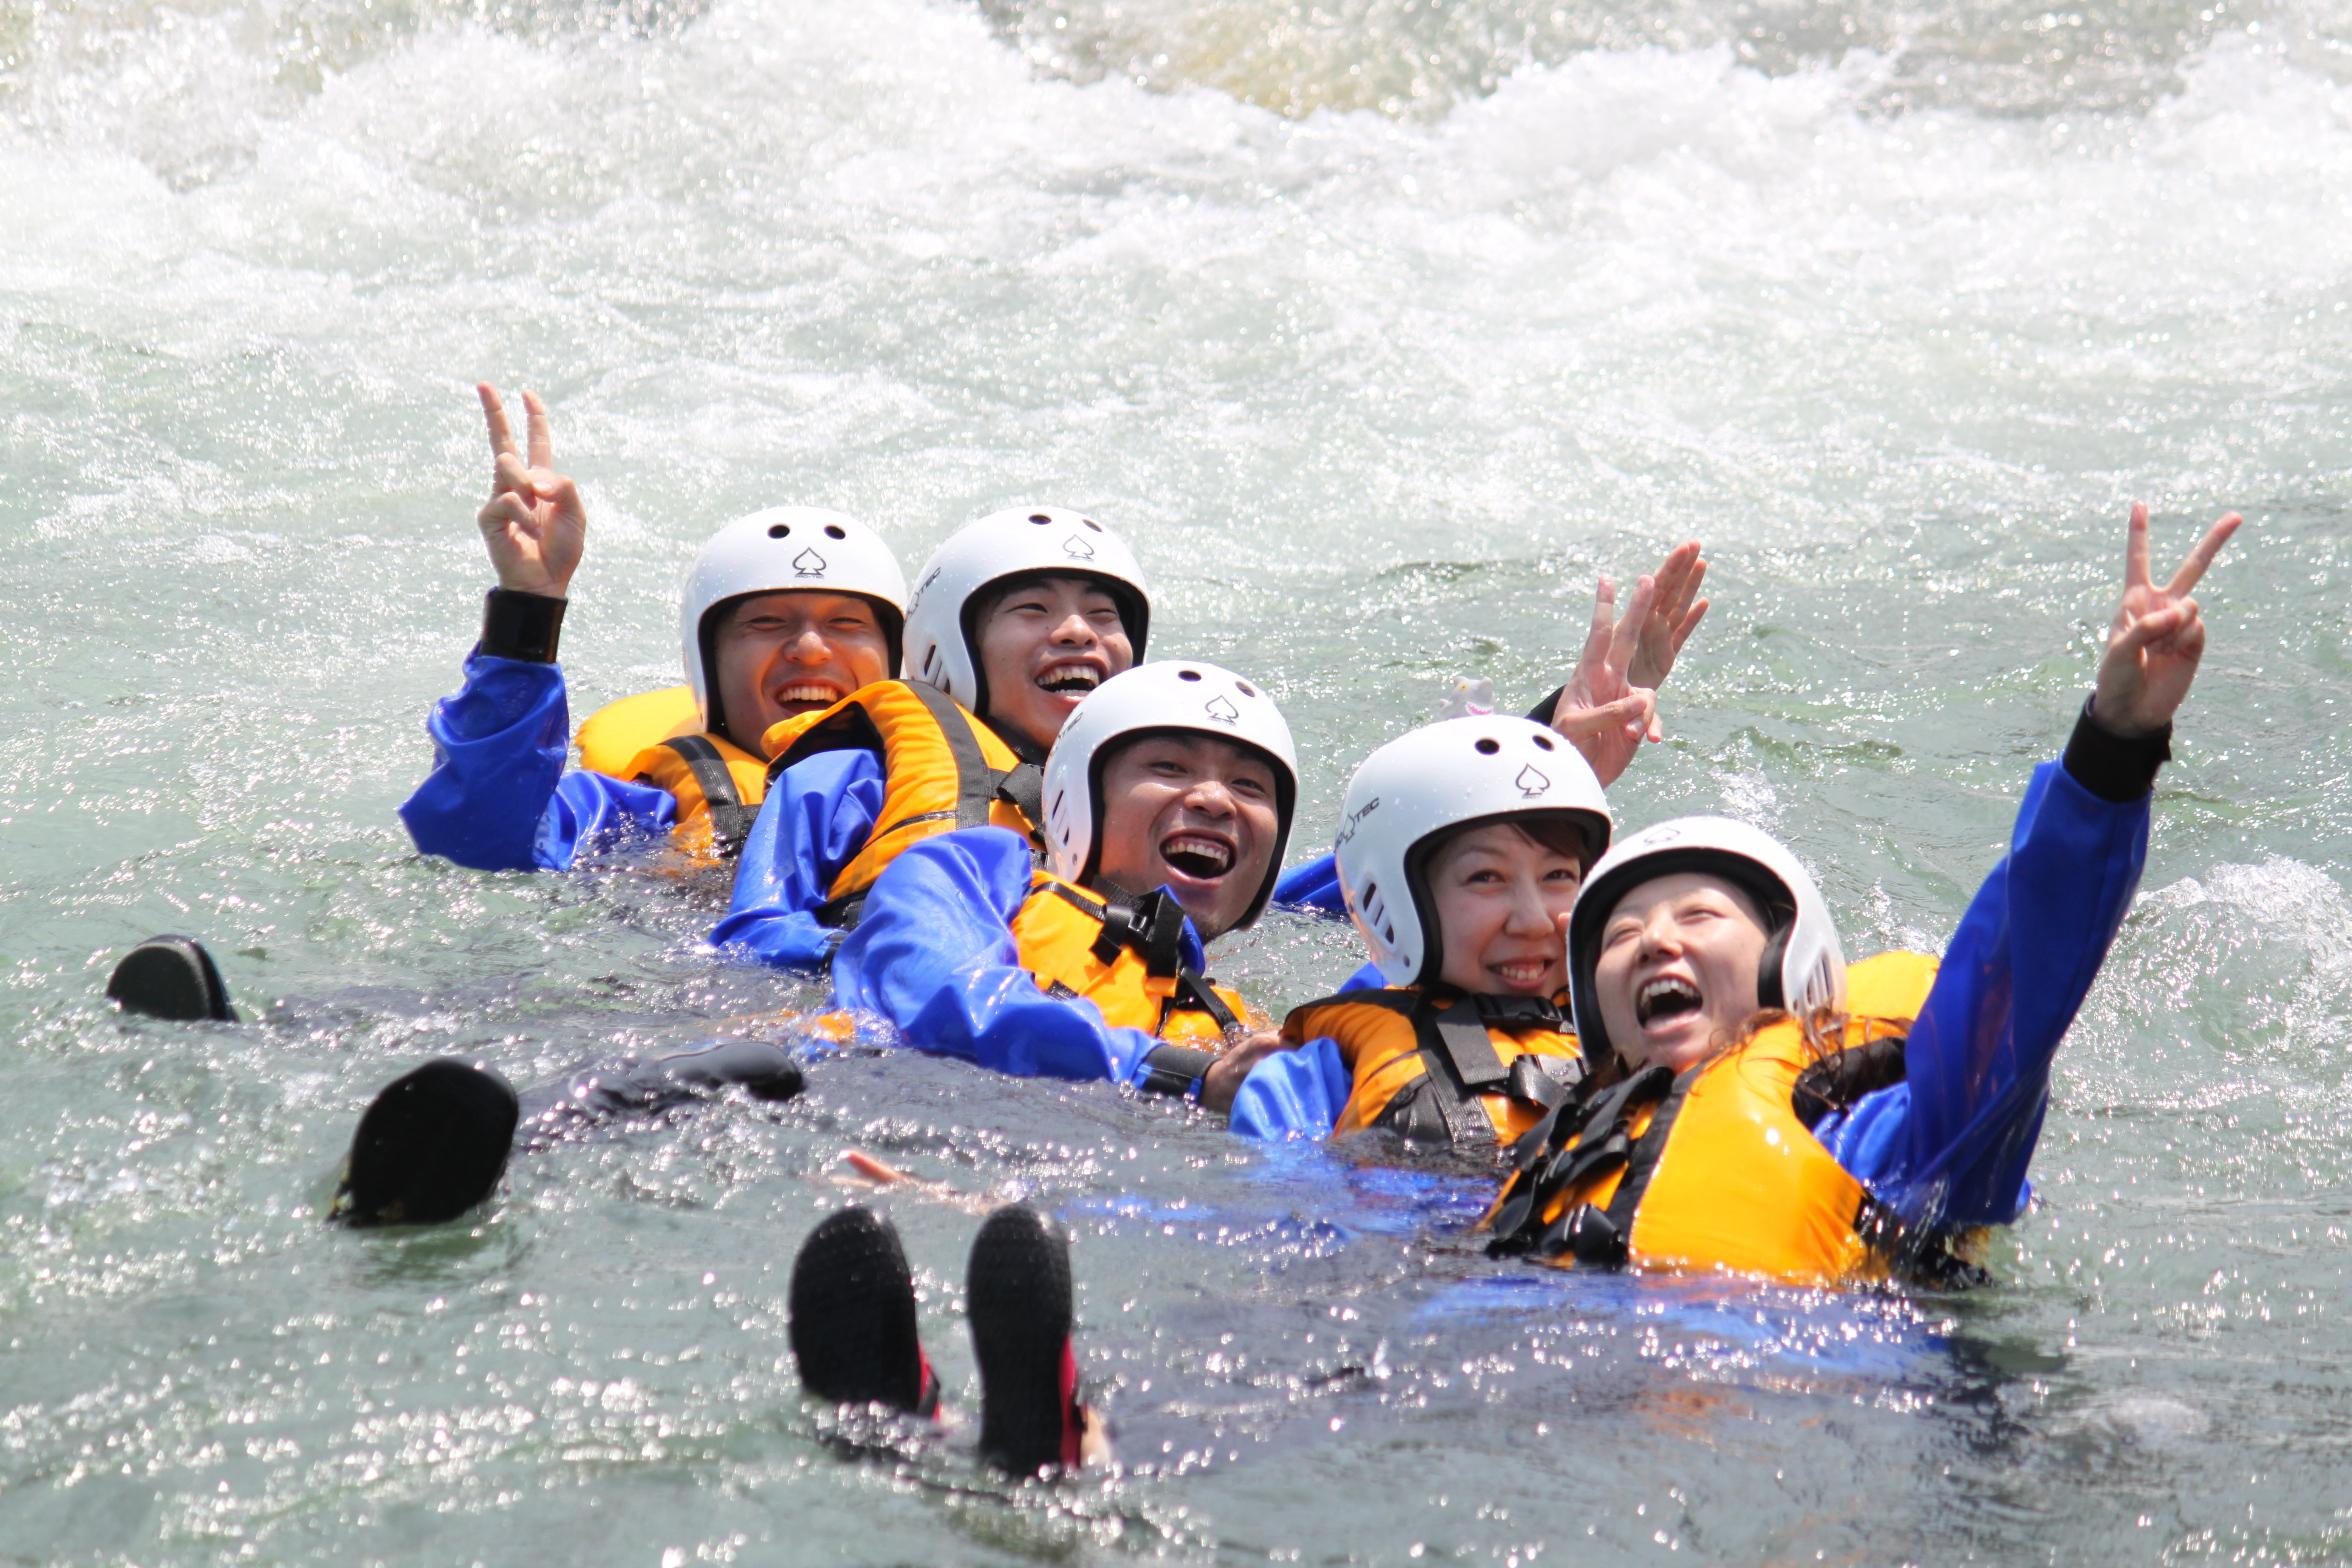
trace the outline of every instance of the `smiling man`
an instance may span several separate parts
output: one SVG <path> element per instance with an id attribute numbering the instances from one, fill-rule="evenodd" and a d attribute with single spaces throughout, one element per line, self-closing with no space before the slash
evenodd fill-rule
<path id="1" fill-rule="evenodd" d="M 919 576 L 906 624 L 906 677 L 854 692 L 830 708 L 771 727 L 761 743 L 775 761 L 765 804 L 747 839 L 729 916 L 713 933 L 713 942 L 777 965 L 822 964 L 858 917 L 871 886 L 894 859 L 927 837 L 990 824 L 1039 843 L 1040 764 L 1080 702 L 1139 658 L 1148 634 L 1149 599 L 1140 569 L 1125 545 L 1095 518 L 1060 507 L 1027 507 L 993 513 L 956 532 L 932 555 Z"/>
<path id="2" fill-rule="evenodd" d="M 566 770 L 571 738 L 565 681 L 555 656 L 570 583 L 582 556 L 587 521 L 574 482 L 554 469 L 547 409 L 527 391 L 528 461 L 517 450 L 498 393 L 478 387 L 494 457 L 493 493 L 476 518 L 499 584 L 488 595 L 480 640 L 465 664 L 465 685 L 429 715 L 436 766 L 399 811 L 419 850 L 484 870 L 565 869 L 586 845 L 629 837 L 669 837 L 690 852 L 732 853 L 763 797 L 768 770 L 762 735 L 781 720 L 825 709 L 897 670 L 906 595 L 902 572 L 875 532 L 839 512 L 803 507 L 774 508 L 734 520 L 711 537 L 689 573 L 681 603 L 681 654 L 694 704 L 693 717 L 672 734 L 666 717 L 610 771 Z"/>
<path id="3" fill-rule="evenodd" d="M 1192 1093 L 1220 1050 L 1253 1035 L 1242 1000 L 1205 978 L 1202 943 L 1256 920 L 1270 895 L 1296 801 L 1296 766 L 1289 732 L 1273 701 L 1252 683 L 1209 664 L 1171 660 L 1114 677 L 1079 704 L 1044 766 L 1044 833 L 1051 869 L 1035 870 L 1028 842 L 1007 830 L 983 828 L 932 837 L 907 850 L 873 885 L 861 922 L 842 944 L 833 966 L 836 1004 L 889 1020 L 908 1044 L 1015 1074 L 1107 1080 L 1161 1092 Z"/>

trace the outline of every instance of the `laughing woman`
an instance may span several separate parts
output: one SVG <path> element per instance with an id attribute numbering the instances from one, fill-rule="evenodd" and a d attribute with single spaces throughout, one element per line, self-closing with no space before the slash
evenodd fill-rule
<path id="1" fill-rule="evenodd" d="M 1805 1282 L 1947 1275 L 1970 1231 L 2014 1220 L 2026 1204 L 2025 1173 L 2046 1112 L 2051 1062 L 2131 902 L 2145 858 L 2152 783 L 2204 650 L 2205 630 L 2190 591 L 2240 522 L 2225 515 L 2161 589 L 2150 580 L 2145 507 L 2130 517 L 2124 591 L 2089 700 L 2060 761 L 2041 765 L 2025 791 L 2008 854 L 1977 893 L 1941 960 L 1893 953 L 1848 966 L 1818 888 L 1792 854 L 1759 830 L 1717 818 L 1683 818 L 1628 837 L 1591 868 L 1570 915 L 1566 952 L 1573 1016 L 1594 1087 L 1565 1104 L 1515 1148 L 1516 1170 L 1490 1219 L 1498 1250 L 1558 1264 L 1724 1269 Z"/>

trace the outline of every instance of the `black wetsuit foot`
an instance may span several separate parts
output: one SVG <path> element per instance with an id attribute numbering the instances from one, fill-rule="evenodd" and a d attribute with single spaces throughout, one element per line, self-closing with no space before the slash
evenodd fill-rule
<path id="1" fill-rule="evenodd" d="M 115 966 L 105 992 L 126 1012 L 160 1019 L 235 1022 L 237 1016 L 229 1002 L 223 978 L 209 952 L 195 939 L 176 935 L 158 935 L 136 946 Z"/>
<path id="2" fill-rule="evenodd" d="M 362 1117 L 354 1137 L 348 1169 L 330 1216 L 356 1226 L 437 1223 L 455 1218 L 486 1199 L 494 1189 L 512 1152 L 520 1107 L 513 1087 L 495 1071 L 453 1057 L 428 1063 L 391 1083 L 375 1097 Z"/>
<path id="3" fill-rule="evenodd" d="M 1049 1222 L 1025 1206 L 1010 1206 L 990 1215 L 971 1251 L 967 1282 L 968 1313 L 982 1385 L 981 1457 L 1014 1473 L 1031 1474 L 1050 1465 L 1077 1463 L 1081 1412 L 1076 1396 L 1076 1369 L 1070 1341 L 1073 1312 L 1067 1242 Z"/>
<path id="4" fill-rule="evenodd" d="M 894 1226 L 867 1209 L 854 1207 L 827 1217 L 812 1231 L 796 1256 L 789 1288 L 789 1339 L 804 1387 L 816 1397 L 839 1404 L 876 1404 L 928 1416 L 936 1411 L 939 1386 L 920 1348 L 912 1277 Z"/>

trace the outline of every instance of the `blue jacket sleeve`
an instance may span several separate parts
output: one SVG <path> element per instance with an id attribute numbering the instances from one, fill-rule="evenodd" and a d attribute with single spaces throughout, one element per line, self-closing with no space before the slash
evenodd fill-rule
<path id="1" fill-rule="evenodd" d="M 1237 1094 L 1230 1112 L 1232 1128 L 1242 1135 L 1265 1139 L 1328 1139 L 1353 1087 L 1335 1041 L 1321 1036 L 1293 1049 L 1266 1056 L 1250 1071 Z"/>
<path id="2" fill-rule="evenodd" d="M 1317 859 L 1284 873 L 1278 880 L 1272 897 L 1275 902 L 1345 917 L 1345 907 L 1334 856 L 1327 853 Z"/>
<path id="3" fill-rule="evenodd" d="M 468 657 L 461 691 L 437 703 L 426 723 L 437 753 L 434 769 L 399 810 L 418 850 L 482 870 L 565 869 L 590 839 L 637 833 L 664 836 L 674 827 L 676 802 L 669 792 L 585 771 L 564 771 L 569 749 L 568 708 L 560 666 L 474 654 Z"/>
<path id="4" fill-rule="evenodd" d="M 1831 1153 L 1909 1223 L 1953 1227 L 2010 1222 L 2026 1203 L 2025 1173 L 2042 1125 L 2054 1054 L 2095 977 L 2138 885 L 2146 850 L 2150 801 L 2111 802 L 2089 792 L 2056 762 L 2038 768 L 2023 799 L 2008 854 L 1977 892 L 1948 947 L 1929 997 L 1908 1038 L 1905 1083 L 1872 1095 L 1820 1132 Z"/>
<path id="5" fill-rule="evenodd" d="M 815 916 L 842 868 L 863 849 L 880 814 L 885 781 L 881 763 L 870 753 L 855 749 L 820 753 L 796 764 L 774 779 L 742 850 L 729 912 L 710 935 L 714 945 L 780 966 L 822 966 L 841 939 L 843 933 Z"/>
<path id="6" fill-rule="evenodd" d="M 1011 924 L 1031 886 L 1031 852 L 1021 837 L 1000 828 L 973 828 L 926 839 L 898 856 L 871 888 L 860 923 L 839 946 L 832 969 L 835 1005 L 878 1016 L 896 1027 L 906 1043 L 936 1054 L 957 1056 L 1008 1074 L 1135 1083 L 1146 1075 L 1143 1059 L 1157 1042 L 1144 1031 L 1111 1027 L 1089 1001 L 1049 997 L 1020 963 Z"/>

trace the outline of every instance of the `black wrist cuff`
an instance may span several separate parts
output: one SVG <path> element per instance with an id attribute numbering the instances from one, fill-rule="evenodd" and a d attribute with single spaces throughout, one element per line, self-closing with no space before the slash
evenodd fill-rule
<path id="1" fill-rule="evenodd" d="M 2170 759 L 2171 724 L 2141 737 L 2118 736 L 2098 722 L 2087 699 L 2063 755 L 2063 767 L 2076 782 L 2097 797 L 2116 803 L 2130 803 L 2149 796 L 2160 764 Z"/>
<path id="2" fill-rule="evenodd" d="M 1530 721 L 1549 726 L 1559 702 L 1566 692 L 1565 683 L 1546 697 L 1533 709 L 1526 716 Z"/>
<path id="3" fill-rule="evenodd" d="M 1149 1071 L 1139 1086 L 1144 1092 L 1195 1098 L 1208 1069 L 1217 1059 L 1216 1053 L 1172 1044 L 1163 1044 L 1153 1048 L 1146 1056 L 1145 1063 Z"/>
<path id="4" fill-rule="evenodd" d="M 560 628 L 568 600 L 521 591 L 494 588 L 487 593 L 479 649 L 483 654 L 526 662 L 551 663 L 556 660 Z"/>

